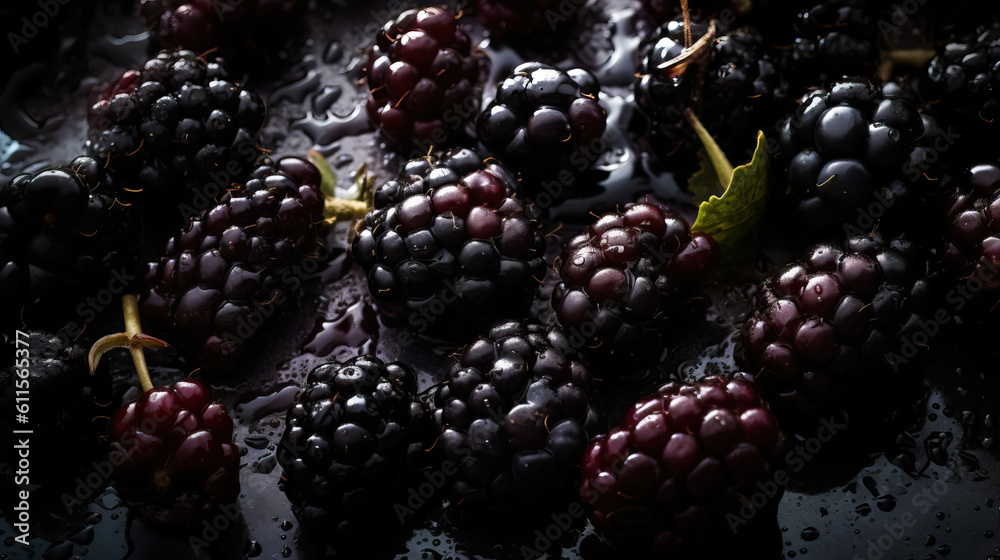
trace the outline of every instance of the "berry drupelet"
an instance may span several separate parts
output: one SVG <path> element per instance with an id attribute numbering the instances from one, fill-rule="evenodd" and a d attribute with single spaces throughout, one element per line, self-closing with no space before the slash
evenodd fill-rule
<path id="1" fill-rule="evenodd" d="M 63 327 L 62 322 L 83 298 L 109 286 L 113 277 L 119 283 L 133 274 L 138 263 L 138 248 L 131 242 L 137 234 L 138 221 L 132 210 L 115 202 L 113 177 L 96 160 L 81 155 L 68 165 L 47 168 L 32 174 L 20 174 L 0 189 L 0 291 L 5 295 L 0 305 L 0 329 L 5 330 L 21 325 Z"/>
<path id="2" fill-rule="evenodd" d="M 560 281 L 553 291 L 551 303 L 559 322 L 564 328 L 589 338 L 599 352 L 622 358 L 635 358 L 647 344 L 649 332 L 678 316 L 690 299 L 714 269 L 720 258 L 720 247 L 709 234 L 691 231 L 685 219 L 677 213 L 649 203 L 627 205 L 623 211 L 606 214 L 579 234 L 568 241 L 554 265 Z"/>
<path id="3" fill-rule="evenodd" d="M 599 104 L 600 87 L 596 78 L 586 70 L 576 69 L 565 72 L 537 62 L 520 64 L 498 87 L 495 98 L 479 117 L 477 123 L 479 141 L 485 150 L 518 174 L 527 197 L 539 204 L 543 203 L 542 192 L 549 196 L 549 204 L 572 195 L 579 176 L 588 171 L 605 148 L 602 138 L 606 128 L 607 111 Z"/>
<path id="4" fill-rule="evenodd" d="M 115 487 L 126 501 L 132 504 L 146 520 L 166 529 L 195 527 L 216 512 L 219 506 L 235 502 L 239 494 L 240 453 L 233 441 L 234 423 L 225 405 L 213 401 L 209 388 L 200 381 L 189 379 L 180 380 L 167 387 L 153 387 L 142 351 L 165 347 L 166 343 L 142 333 L 135 296 L 128 295 L 123 298 L 126 332 L 105 336 L 91 348 L 89 359 L 92 373 L 103 354 L 114 348 L 127 348 L 131 352 L 142 390 L 138 399 L 122 406 L 112 417 L 108 461 L 112 464 Z"/>
<path id="5" fill-rule="evenodd" d="M 891 378 L 891 371 L 903 366 L 887 357 L 898 349 L 930 297 L 926 259 L 920 249 L 903 236 L 889 239 L 877 233 L 853 237 L 840 244 L 819 244 L 809 251 L 803 260 L 792 262 L 774 271 L 763 284 L 755 305 L 743 324 L 737 351 L 737 363 L 755 375 L 762 394 L 780 413 L 792 416 L 809 416 L 829 405 L 849 406 L 859 401 L 860 390 Z"/>
<path id="6" fill-rule="evenodd" d="M 570 493 L 578 475 L 577 466 L 589 439 L 601 429 L 601 420 L 590 396 L 591 374 L 576 354 L 569 338 L 562 331 L 535 323 L 512 320 L 496 324 L 486 334 L 464 348 L 434 396 L 434 419 L 438 432 L 434 450 L 439 463 L 447 461 L 458 470 L 444 485 L 445 495 L 471 517 L 485 510 L 523 509 L 557 504 Z"/>
<path id="7" fill-rule="evenodd" d="M 445 335 L 449 328 L 462 337 L 470 326 L 481 326 L 502 317 L 515 316 L 526 307 L 544 272 L 545 239 L 539 230 L 534 208 L 519 199 L 517 182 L 503 166 L 482 158 L 472 150 L 456 148 L 446 153 L 409 161 L 398 178 L 387 182 L 374 192 L 374 207 L 365 218 L 353 242 L 354 257 L 367 273 L 370 291 L 378 301 L 399 306 L 414 330 Z"/>
<path id="8" fill-rule="evenodd" d="M 287 414 L 286 427 L 277 452 L 277 460 L 284 470 L 280 483 L 302 524 L 315 531 L 333 531 L 335 537 L 348 541 L 374 523 L 384 523 L 392 514 L 391 505 L 413 473 L 426 463 L 428 414 L 424 405 L 414 397 L 416 383 L 414 373 L 400 363 L 384 363 L 377 357 L 362 355 L 343 362 L 326 363 L 312 370 Z"/>
<path id="9" fill-rule="evenodd" d="M 204 211 L 168 240 L 159 260 L 149 264 L 145 277 L 146 286 L 140 300 L 143 312 L 155 332 L 168 333 L 176 340 L 196 350 L 205 366 L 214 370 L 230 370 L 257 331 L 275 315 L 275 309 L 292 299 L 302 282 L 301 272 L 294 269 L 317 248 L 316 226 L 323 218 L 324 200 L 320 190 L 320 175 L 315 166 L 305 160 L 289 157 L 276 162 L 264 157 L 245 183 L 226 192 L 215 206 Z"/>
<path id="10" fill-rule="evenodd" d="M 787 185 L 794 211 L 797 228 L 811 239 L 842 233 L 844 224 L 854 224 L 863 211 L 874 208 L 884 213 L 883 228 L 893 226 L 893 216 L 910 215 L 901 210 L 913 210 L 921 199 L 933 199 L 939 196 L 933 180 L 940 172 L 934 165 L 937 160 L 937 149 L 934 143 L 940 132 L 933 117 L 921 112 L 910 91 L 892 83 L 880 86 L 864 81 L 839 81 L 828 89 L 816 90 L 803 97 L 800 108 L 779 126 L 778 137 L 782 151 L 778 159 L 787 172 Z"/>
<path id="11" fill-rule="evenodd" d="M 259 157 L 258 134 L 265 119 L 265 109 L 260 97 L 232 80 L 221 60 L 208 60 L 189 51 L 165 51 L 145 63 L 141 70 L 129 70 L 90 107 L 88 115 L 90 126 L 86 148 L 87 153 L 116 171 L 124 182 L 117 196 L 124 201 L 139 201 L 150 207 L 148 213 L 156 213 L 153 207 L 160 203 L 176 205 L 189 202 L 196 193 L 211 197 L 251 171 L 253 162 Z"/>
<path id="12" fill-rule="evenodd" d="M 266 65 L 269 57 L 289 38 L 290 32 L 300 25 L 307 3 L 301 0 L 242 0 L 238 2 L 228 2 L 224 0 L 140 0 L 141 12 L 156 41 L 165 48 L 172 49 L 182 48 L 197 52 L 206 52 L 217 48 L 229 60 L 257 70 Z"/>
<path id="13" fill-rule="evenodd" d="M 615 546 L 652 558 L 665 558 L 708 545 L 714 548 L 734 537 L 725 516 L 737 513 L 745 499 L 756 491 L 755 483 L 767 480 L 780 460 L 785 439 L 768 405 L 761 399 L 748 374 L 737 374 L 731 378 L 707 377 L 692 386 L 672 382 L 660 387 L 656 394 L 633 405 L 612 431 L 593 440 L 582 459 L 581 499 L 596 530 Z M 772 507 L 776 506 L 781 494 L 769 500 Z"/>
<path id="14" fill-rule="evenodd" d="M 486 70 L 485 59 L 458 25 L 455 14 L 449 10 L 436 7 L 407 10 L 383 26 L 370 53 L 366 73 L 370 91 L 366 106 L 369 120 L 393 146 L 402 149 L 412 148 L 417 155 L 425 154 L 433 147 L 439 147 L 464 134 L 465 122 L 479 111 L 481 92 Z"/>

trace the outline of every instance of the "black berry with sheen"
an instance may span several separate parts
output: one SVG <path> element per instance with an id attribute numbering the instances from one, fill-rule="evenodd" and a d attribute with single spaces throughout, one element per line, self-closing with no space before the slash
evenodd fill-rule
<path id="1" fill-rule="evenodd" d="M 920 249 L 905 237 L 889 238 L 877 234 L 853 237 L 840 244 L 820 244 L 811 249 L 802 260 L 792 262 L 774 271 L 763 284 L 755 305 L 743 324 L 737 358 L 740 366 L 753 373 L 764 397 L 781 412 L 796 415 L 812 414 L 829 404 L 849 404 L 856 402 L 861 390 L 891 378 L 894 369 L 904 366 L 897 352 L 929 298 L 926 259 Z"/>
<path id="2" fill-rule="evenodd" d="M 216 206 L 207 209 L 169 239 L 159 259 L 149 264 L 145 277 L 145 291 L 140 298 L 142 313 L 152 331 L 171 335 L 171 339 L 196 351 L 205 366 L 215 370 L 227 370 L 233 367 L 257 332 L 274 317 L 278 308 L 294 297 L 304 275 L 299 265 L 317 248 L 316 226 L 322 219 L 324 201 L 319 187 L 320 174 L 312 164 L 301 159 L 289 157 L 276 162 L 263 158 L 244 184 L 227 191 Z"/>
<path id="3" fill-rule="evenodd" d="M 469 326 L 484 325 L 501 317 L 517 316 L 526 306 L 544 274 L 545 241 L 536 218 L 536 211 L 518 196 L 518 183 L 504 167 L 467 149 L 455 149 L 439 156 L 415 159 L 406 164 L 398 179 L 389 181 L 375 191 L 373 210 L 367 214 L 353 242 L 354 257 L 366 272 L 371 293 L 378 301 L 398 306 L 416 331 L 449 331 L 465 337 Z"/>
<path id="4" fill-rule="evenodd" d="M 485 59 L 458 25 L 455 14 L 449 10 L 433 7 L 407 10 L 383 26 L 370 53 L 366 73 L 370 91 L 366 106 L 369 120 L 393 146 L 404 149 L 412 148 L 419 154 L 427 153 L 431 147 L 439 147 L 464 134 L 465 122 L 477 113 L 480 107 L 480 95 L 485 74 Z"/>
<path id="5" fill-rule="evenodd" d="M 552 294 L 551 305 L 561 326 L 593 340 L 592 346 L 601 352 L 624 357 L 643 353 L 648 334 L 679 316 L 692 296 L 714 269 L 720 257 L 720 247 L 709 234 L 691 231 L 685 219 L 677 213 L 648 203 L 626 205 L 623 211 L 606 214 L 567 243 L 554 265 L 560 279 Z"/>
<path id="6" fill-rule="evenodd" d="M 576 69 L 565 72 L 537 62 L 520 64 L 498 87 L 495 98 L 479 117 L 477 123 L 479 143 L 491 154 L 519 175 L 527 197 L 542 203 L 543 192 L 549 198 L 548 203 L 564 198 L 573 193 L 578 177 L 588 171 L 605 149 L 602 137 L 606 128 L 607 111 L 598 101 L 600 87 L 595 77 L 585 70 Z"/>
<path id="7" fill-rule="evenodd" d="M 0 327 L 4 330 L 25 325 L 62 327 L 79 302 L 101 290 L 117 285 L 120 291 L 127 288 L 138 264 L 138 248 L 134 241 L 138 233 L 138 220 L 133 210 L 114 201 L 115 178 L 97 160 L 82 156 L 67 165 L 50 167 L 32 174 L 21 174 L 0 188 L 0 291 L 4 296 L 0 302 Z M 84 319 L 93 321 L 93 311 L 89 311 Z"/>
<path id="8" fill-rule="evenodd" d="M 434 451 L 439 462 L 446 461 L 458 466 L 457 473 L 444 484 L 445 496 L 472 515 L 483 510 L 504 511 L 523 511 L 560 503 L 571 493 L 578 475 L 577 467 L 589 440 L 601 427 L 598 412 L 590 398 L 591 375 L 562 331 L 531 322 L 512 321 L 495 324 L 486 334 L 465 347 L 434 396 L 434 420 L 438 433 Z"/>
<path id="9" fill-rule="evenodd" d="M 392 515 L 392 503 L 409 478 L 425 461 L 427 410 L 414 396 L 416 385 L 415 375 L 405 366 L 397 363 L 384 363 L 376 357 L 362 355 L 343 362 L 326 363 L 312 370 L 287 414 L 286 427 L 277 452 L 277 459 L 283 470 L 281 486 L 303 524 L 315 531 L 332 531 L 336 537 L 349 540 L 375 522 L 382 523 Z"/>

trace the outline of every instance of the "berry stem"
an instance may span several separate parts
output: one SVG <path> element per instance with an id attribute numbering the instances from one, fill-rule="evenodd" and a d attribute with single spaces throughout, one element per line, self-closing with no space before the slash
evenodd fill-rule
<path id="1" fill-rule="evenodd" d="M 122 297 L 123 313 L 127 332 L 113 334 L 103 337 L 94 344 L 89 351 L 88 360 L 91 375 L 93 375 L 102 355 L 106 352 L 115 348 L 127 348 L 131 353 L 143 392 L 150 390 L 153 386 L 145 359 L 144 349 L 157 349 L 169 347 L 169 343 L 142 333 L 141 324 L 137 301 L 134 295 L 128 294 Z"/>
<path id="2" fill-rule="evenodd" d="M 683 16 L 684 30 L 684 41 L 685 49 L 690 49 L 692 45 L 692 40 L 689 4 L 689 0 L 681 0 L 680 3 Z"/>
<path id="3" fill-rule="evenodd" d="M 696 132 L 699 138 L 702 142 L 719 179 L 719 184 L 723 187 L 723 191 L 719 193 L 721 197 L 732 180 L 734 168 L 723 151 L 711 135 L 690 108 L 685 110 L 685 116 Z"/>
<path id="4" fill-rule="evenodd" d="M 317 168 L 320 172 L 321 178 L 320 190 L 324 196 L 324 218 L 329 222 L 340 220 L 352 220 L 364 218 L 369 209 L 367 203 L 361 200 L 353 200 L 337 197 L 335 192 L 337 181 L 337 177 L 329 163 L 323 155 L 314 148 L 308 151 L 308 158 Z M 365 188 L 367 180 L 366 166 L 362 165 L 358 171 L 359 175 L 358 183 L 358 198 L 366 197 Z"/>

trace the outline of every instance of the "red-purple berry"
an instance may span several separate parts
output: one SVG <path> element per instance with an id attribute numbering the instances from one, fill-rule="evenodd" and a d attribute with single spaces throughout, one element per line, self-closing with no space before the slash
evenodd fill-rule
<path id="1" fill-rule="evenodd" d="M 733 535 L 725 516 L 737 513 L 746 497 L 756 491 L 755 483 L 767 480 L 781 459 L 784 438 L 776 419 L 745 373 L 728 378 L 709 376 L 690 386 L 671 382 L 661 387 L 656 394 L 631 406 L 613 430 L 592 440 L 583 458 L 580 496 L 596 531 L 621 550 L 658 558 L 694 551 L 698 547 L 731 539 Z M 780 494 L 771 498 L 771 508 L 776 507 Z"/>

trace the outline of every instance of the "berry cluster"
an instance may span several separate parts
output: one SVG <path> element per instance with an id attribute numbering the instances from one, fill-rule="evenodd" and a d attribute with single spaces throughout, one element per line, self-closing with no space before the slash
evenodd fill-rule
<path id="1" fill-rule="evenodd" d="M 552 293 L 551 304 L 561 325 L 592 339 L 598 348 L 618 356 L 629 357 L 641 352 L 647 341 L 647 332 L 675 317 L 713 270 L 720 257 L 719 246 L 709 234 L 691 231 L 685 219 L 675 212 L 647 203 L 626 205 L 625 211 L 607 214 L 567 242 L 555 264 L 560 281 Z"/>
<path id="2" fill-rule="evenodd" d="M 518 183 L 502 165 L 484 159 L 472 150 L 457 148 L 439 156 L 416 159 L 407 163 L 398 179 L 387 182 L 374 192 L 374 208 L 369 212 L 353 242 L 353 256 L 366 272 L 371 293 L 379 301 L 399 306 L 414 330 L 444 332 L 448 327 L 463 329 L 470 323 L 483 325 L 501 316 L 511 316 L 522 310 L 543 276 L 545 244 L 534 209 L 517 198 Z"/>
<path id="3" fill-rule="evenodd" d="M 366 73 L 370 92 L 366 106 L 369 121 L 397 148 L 415 148 L 421 155 L 434 146 L 440 146 L 462 134 L 465 121 L 479 111 L 481 90 L 485 67 L 484 59 L 473 46 L 467 34 L 458 25 L 455 16 L 450 10 L 434 7 L 405 11 L 393 20 L 386 23 L 370 53 Z"/>
<path id="4" fill-rule="evenodd" d="M 156 332 L 166 333 L 196 349 L 205 366 L 218 370 L 227 370 L 233 367 L 248 343 L 278 308 L 290 300 L 304 279 L 295 276 L 294 266 L 316 248 L 316 225 L 323 217 L 323 197 L 319 190 L 320 174 L 312 164 L 297 158 L 285 158 L 275 162 L 264 157 L 244 185 L 226 192 L 217 205 L 206 210 L 168 240 L 159 260 L 149 264 L 145 277 L 146 285 L 140 301 L 143 314 Z"/>
<path id="5" fill-rule="evenodd" d="M 358 356 L 347 361 L 323 364 L 310 372 L 304 388 L 297 394 L 295 403 L 288 411 L 285 430 L 277 454 L 278 463 L 283 467 L 282 487 L 293 504 L 297 516 L 309 527 L 321 531 L 332 529 L 337 538 L 348 539 L 368 524 L 385 518 L 384 504 L 388 503 L 412 473 L 425 462 L 427 411 L 423 404 L 413 397 L 416 387 L 414 374 L 404 365 L 395 363 L 386 364 L 373 356 Z"/>
<path id="6" fill-rule="evenodd" d="M 126 289 L 138 262 L 138 248 L 131 243 L 137 231 L 138 221 L 133 211 L 114 201 L 114 179 L 95 159 L 81 156 L 67 165 L 47 168 L 32 174 L 18 175 L 0 190 L 0 291 L 5 295 L 0 300 L 0 327 L 4 330 L 19 325 L 63 327 L 62 320 L 69 316 L 78 301 L 109 285 L 113 280 L 120 291 Z"/>

